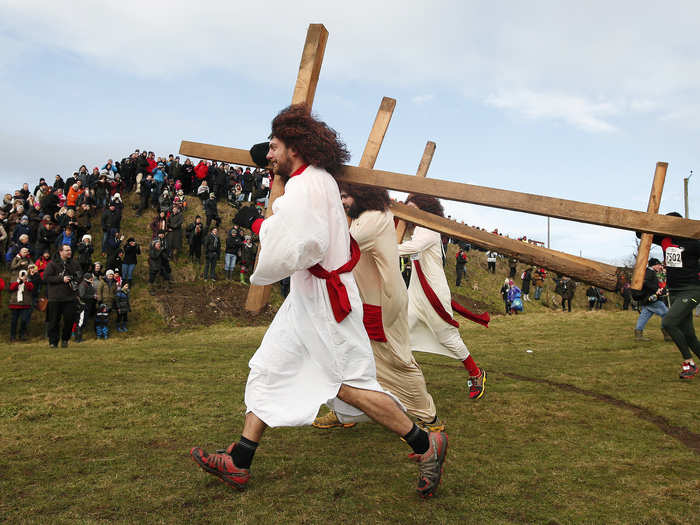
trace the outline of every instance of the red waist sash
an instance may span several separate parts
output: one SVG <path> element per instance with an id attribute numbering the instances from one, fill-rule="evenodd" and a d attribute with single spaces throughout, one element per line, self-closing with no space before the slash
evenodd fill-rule
<path id="1" fill-rule="evenodd" d="M 412 261 L 423 290 L 427 298 L 434 309 L 443 320 L 454 327 L 459 327 L 459 323 L 446 311 L 439 299 L 429 284 L 422 270 L 419 259 Z M 487 327 L 491 317 L 487 311 L 482 314 L 475 314 L 452 299 L 451 304 L 452 308 L 466 318 L 472 321 Z"/>
<path id="2" fill-rule="evenodd" d="M 349 261 L 337 269 L 330 272 L 326 270 L 318 263 L 307 270 L 315 277 L 325 280 L 334 316 L 339 324 L 352 310 L 347 290 L 341 280 L 339 275 L 352 271 L 359 260 L 361 254 L 358 243 L 350 236 L 350 253 L 351 257 Z"/>
<path id="3" fill-rule="evenodd" d="M 381 306 L 367 304 L 363 304 L 363 321 L 365 328 L 370 340 L 381 342 L 386 342 L 387 340 L 383 328 Z"/>

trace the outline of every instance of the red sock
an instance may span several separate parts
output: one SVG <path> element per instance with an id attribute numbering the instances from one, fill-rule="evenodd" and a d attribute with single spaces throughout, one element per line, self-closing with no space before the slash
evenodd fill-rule
<path id="1" fill-rule="evenodd" d="M 465 369 L 467 369 L 471 377 L 472 376 L 478 376 L 482 373 L 479 368 L 476 364 L 471 355 L 469 355 L 463 362 Z"/>

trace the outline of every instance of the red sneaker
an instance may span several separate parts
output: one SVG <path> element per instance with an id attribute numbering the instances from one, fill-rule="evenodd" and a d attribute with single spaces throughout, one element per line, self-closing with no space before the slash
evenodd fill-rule
<path id="1" fill-rule="evenodd" d="M 486 386 L 487 376 L 486 370 L 480 367 L 480 375 L 476 377 L 470 377 L 468 381 L 469 395 L 470 400 L 478 400 L 484 395 Z"/>
<path id="2" fill-rule="evenodd" d="M 448 444 L 448 438 L 446 433 L 442 432 L 434 432 L 429 434 L 430 448 L 423 454 L 410 453 L 409 458 L 418 463 L 419 467 L 419 477 L 416 490 L 422 498 L 428 498 L 434 495 L 440 482 L 443 470 L 443 465 L 446 455 Z"/>
<path id="3" fill-rule="evenodd" d="M 680 379 L 691 379 L 698 374 L 698 369 L 697 365 L 693 363 L 683 362 L 682 365 L 682 369 L 679 375 Z"/>
<path id="4" fill-rule="evenodd" d="M 220 478 L 224 483 L 237 489 L 243 491 L 250 478 L 250 470 L 237 467 L 232 460 L 231 453 L 237 443 L 232 443 L 225 452 L 210 454 L 198 447 L 191 448 L 190 454 L 193 459 L 203 470 Z"/>

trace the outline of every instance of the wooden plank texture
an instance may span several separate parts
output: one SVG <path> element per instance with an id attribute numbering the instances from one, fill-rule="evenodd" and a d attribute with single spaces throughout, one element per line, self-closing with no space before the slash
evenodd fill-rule
<path id="1" fill-rule="evenodd" d="M 324 56 L 328 36 L 328 32 L 322 24 L 310 24 L 307 31 L 307 35 L 300 63 L 299 71 L 292 98 L 292 104 L 306 103 L 311 108 L 313 103 Z"/>
<path id="2" fill-rule="evenodd" d="M 292 104 L 305 103 L 311 111 L 318 82 L 328 36 L 328 32 L 322 24 L 310 24 L 308 29 L 292 100 Z M 260 286 L 250 284 L 245 307 L 247 311 L 257 314 L 268 304 L 271 290 L 270 285 Z M 270 190 L 270 196 L 265 216 L 269 217 L 272 213 L 272 205 L 277 198 L 284 194 L 284 184 L 280 177 L 274 177 Z"/>
<path id="3" fill-rule="evenodd" d="M 635 290 L 641 290 L 648 262 L 653 236 L 652 234 L 647 233 L 643 233 L 638 248 L 638 252 L 632 276 L 631 284 L 631 288 Z M 651 191 L 647 209 L 647 213 L 658 213 L 666 175 L 668 164 L 659 162 L 656 167 Z"/>
<path id="4" fill-rule="evenodd" d="M 396 103 L 395 99 L 384 97 L 381 102 L 378 111 L 359 164 L 363 167 L 373 168 L 375 163 L 393 113 Z M 348 227 L 352 224 L 352 220 L 349 216 L 347 217 Z"/>
<path id="5" fill-rule="evenodd" d="M 417 171 L 416 176 L 425 178 L 433 158 L 436 147 L 436 143 L 429 141 L 427 143 Z M 400 245 L 405 235 L 407 225 L 405 221 L 399 220 L 396 226 L 397 241 Z"/>
<path id="6" fill-rule="evenodd" d="M 487 249 L 496 251 L 501 254 L 517 258 L 520 262 L 540 266 L 561 274 L 569 276 L 579 281 L 586 282 L 607 290 L 614 291 L 618 288 L 618 274 L 620 270 L 614 266 L 565 253 L 537 246 L 513 239 L 493 234 L 455 222 L 401 203 L 393 202 L 390 208 L 394 216 L 411 223 L 417 224 L 452 237 L 468 241 Z"/>
<path id="7" fill-rule="evenodd" d="M 359 165 L 365 168 L 373 168 L 375 163 L 390 121 L 392 117 L 396 104 L 396 100 L 388 97 L 383 97 L 379 108 L 362 156 Z"/>
<path id="8" fill-rule="evenodd" d="M 435 179 L 423 179 L 410 175 L 350 166 L 346 166 L 337 179 L 350 183 L 380 187 L 410 193 L 421 193 L 445 199 L 510 210 L 629 230 L 696 239 L 700 239 L 700 221 L 600 205 L 491 188 Z M 231 162 L 235 159 L 243 160 L 250 157 L 247 151 L 219 146 L 199 147 L 196 142 L 182 142 L 181 153 L 192 157 Z M 219 158 L 200 156 L 200 153 L 211 153 L 215 147 Z M 242 165 L 254 165 L 251 160 L 247 162 L 237 162 Z"/>

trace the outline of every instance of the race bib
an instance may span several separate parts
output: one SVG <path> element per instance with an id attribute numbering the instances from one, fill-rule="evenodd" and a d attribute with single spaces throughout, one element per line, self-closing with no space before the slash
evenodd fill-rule
<path id="1" fill-rule="evenodd" d="M 665 266 L 673 268 L 682 268 L 682 252 L 683 250 L 679 247 L 668 247 L 665 252 Z"/>

